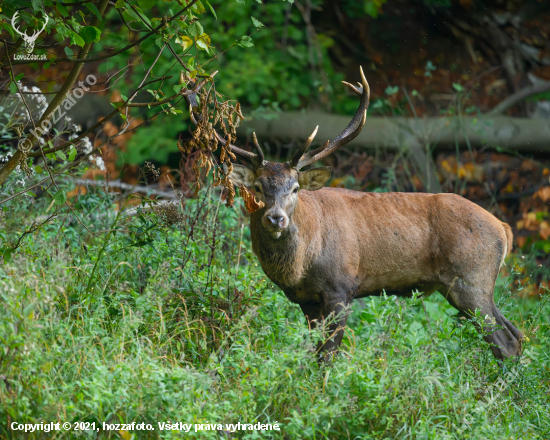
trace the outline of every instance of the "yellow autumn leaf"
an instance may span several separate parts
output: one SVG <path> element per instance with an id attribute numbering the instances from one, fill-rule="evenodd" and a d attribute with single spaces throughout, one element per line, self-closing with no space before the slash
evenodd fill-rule
<path id="1" fill-rule="evenodd" d="M 179 39 L 179 41 L 183 49 L 184 51 L 193 45 L 193 40 L 190 38 L 186 36 L 180 36 Z"/>
<path id="2" fill-rule="evenodd" d="M 198 40 L 202 40 L 203 41 L 209 46 L 211 45 L 211 40 L 208 34 L 204 33 L 198 37 Z"/>

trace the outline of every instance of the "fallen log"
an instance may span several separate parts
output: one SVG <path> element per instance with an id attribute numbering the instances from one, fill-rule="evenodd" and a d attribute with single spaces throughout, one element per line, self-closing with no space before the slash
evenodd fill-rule
<path id="1" fill-rule="evenodd" d="M 447 150 L 474 148 L 505 149 L 520 153 L 541 154 L 550 153 L 550 120 L 481 115 L 477 117 L 469 116 L 413 118 L 368 116 L 364 127 L 360 135 L 349 143 L 348 147 L 367 149 L 383 148 L 392 151 L 400 151 L 417 147 L 424 149 Z M 242 136 L 255 131 L 259 139 L 300 140 L 306 139 L 318 124 L 319 128 L 315 141 L 320 145 L 328 139 L 334 139 L 349 122 L 349 117 L 320 112 L 281 112 L 276 119 L 244 121 L 237 133 Z"/>
<path id="2" fill-rule="evenodd" d="M 526 154 L 550 154 L 550 120 L 542 119 L 515 118 L 504 116 L 491 116 L 483 115 L 476 117 L 469 116 L 413 118 L 397 117 L 367 117 L 366 123 L 360 135 L 348 144 L 348 148 L 365 149 L 384 149 L 408 154 L 422 179 L 427 192 L 442 192 L 432 156 L 433 151 L 479 148 L 502 150 Z M 278 118 L 267 120 L 254 120 L 243 123 L 238 130 L 238 135 L 247 135 L 254 131 L 260 139 L 303 140 L 309 136 L 316 125 L 320 126 L 315 140 L 319 145 L 330 139 L 334 139 L 348 123 L 349 117 L 319 112 L 283 112 L 277 114 Z"/>

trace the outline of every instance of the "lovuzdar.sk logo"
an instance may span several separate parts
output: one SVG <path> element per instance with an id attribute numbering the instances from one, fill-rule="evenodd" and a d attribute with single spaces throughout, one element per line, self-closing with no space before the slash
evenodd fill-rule
<path id="1" fill-rule="evenodd" d="M 14 54 L 14 60 L 32 60 L 37 61 L 46 60 L 46 55 L 33 55 L 32 53 L 34 49 L 35 43 L 39 36 L 45 29 L 49 19 L 47 14 L 43 10 L 44 19 L 45 19 L 43 27 L 39 30 L 35 30 L 32 35 L 28 35 L 26 29 L 24 33 L 20 31 L 16 24 L 18 18 L 19 12 L 17 12 L 13 15 L 11 23 L 13 28 L 23 39 L 25 43 L 26 54 Z"/>

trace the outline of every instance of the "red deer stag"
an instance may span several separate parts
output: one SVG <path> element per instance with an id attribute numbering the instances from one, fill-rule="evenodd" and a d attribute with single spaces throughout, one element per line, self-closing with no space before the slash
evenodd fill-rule
<path id="1" fill-rule="evenodd" d="M 361 83 L 357 86 L 343 82 L 361 98 L 359 108 L 350 123 L 336 139 L 308 153 L 317 128 L 288 163 L 267 162 L 254 135 L 257 154 L 229 145 L 232 151 L 251 163 L 251 168 L 235 164 L 230 178 L 236 183 L 252 187 L 265 206 L 251 214 L 250 226 L 253 249 L 267 276 L 282 289 L 289 300 L 298 304 L 309 321 L 321 322 L 332 314 L 339 318 L 328 326 L 329 334 L 334 335 L 319 348 L 326 352 L 334 351 L 341 342 L 347 318 L 345 309 L 353 299 L 385 293 L 409 297 L 417 289 L 427 295 L 439 291 L 453 307 L 470 316 L 478 309 L 485 318 L 484 337 L 496 358 L 500 359 L 520 354 L 522 334 L 495 306 L 493 292 L 499 270 L 512 247 L 512 232 L 510 227 L 479 206 L 456 194 L 394 193 L 366 193 L 344 189 L 323 187 L 332 174 L 330 166 L 301 171 L 299 170 L 320 160 L 358 136 L 365 122 L 370 95 L 369 87 L 361 68 Z M 216 133 L 219 142 L 227 143 Z"/>

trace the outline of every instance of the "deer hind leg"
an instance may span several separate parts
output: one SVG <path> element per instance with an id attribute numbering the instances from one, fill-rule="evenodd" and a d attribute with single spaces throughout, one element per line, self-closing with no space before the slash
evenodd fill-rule
<path id="1" fill-rule="evenodd" d="M 523 337 L 520 331 L 509 321 L 504 317 L 494 303 L 493 294 L 493 288 L 489 289 L 480 289 L 464 283 L 456 278 L 454 282 L 447 286 L 447 292 L 444 288 L 442 293 L 452 306 L 469 316 L 473 316 L 476 310 L 480 310 L 482 316 L 487 317 L 483 326 L 476 325 L 477 330 L 482 332 L 484 340 L 490 344 L 493 355 L 498 359 L 502 360 L 511 356 L 519 356 L 521 353 L 521 342 Z"/>

